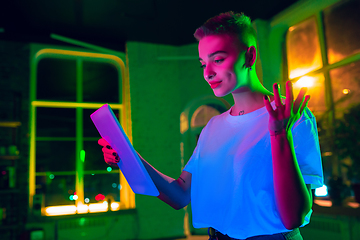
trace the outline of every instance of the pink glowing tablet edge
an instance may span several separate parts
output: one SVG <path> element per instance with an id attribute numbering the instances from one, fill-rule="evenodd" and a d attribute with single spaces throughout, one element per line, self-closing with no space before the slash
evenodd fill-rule
<path id="1" fill-rule="evenodd" d="M 160 194 L 136 152 L 111 108 L 107 103 L 90 115 L 90 117 L 101 136 L 101 137 L 105 139 L 118 154 L 121 160 L 118 164 L 119 167 L 134 193 L 153 196 L 157 196 Z"/>

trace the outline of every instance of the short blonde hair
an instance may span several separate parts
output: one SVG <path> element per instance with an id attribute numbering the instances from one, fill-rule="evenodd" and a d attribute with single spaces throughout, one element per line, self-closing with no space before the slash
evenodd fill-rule
<path id="1" fill-rule="evenodd" d="M 197 28 L 193 36 L 199 41 L 205 36 L 214 35 L 219 35 L 223 34 L 234 35 L 238 37 L 239 41 L 247 47 L 253 46 L 257 49 L 256 31 L 252 26 L 250 18 L 242 13 L 235 13 L 231 11 L 224 13 L 222 13 L 214 17 L 207 20 L 201 27 Z"/>

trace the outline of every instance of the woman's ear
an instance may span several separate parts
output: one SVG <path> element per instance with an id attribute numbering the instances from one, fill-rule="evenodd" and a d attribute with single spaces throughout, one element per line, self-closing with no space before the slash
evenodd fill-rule
<path id="1" fill-rule="evenodd" d="M 252 67 L 254 64 L 256 60 L 256 48 L 254 46 L 250 46 L 247 50 L 246 55 L 246 66 L 248 67 Z"/>

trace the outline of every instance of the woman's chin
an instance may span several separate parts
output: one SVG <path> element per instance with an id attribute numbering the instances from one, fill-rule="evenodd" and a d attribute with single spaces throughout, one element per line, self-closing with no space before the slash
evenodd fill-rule
<path id="1" fill-rule="evenodd" d="M 217 97 L 223 97 L 229 94 L 228 92 L 218 91 L 214 91 L 214 95 Z"/>

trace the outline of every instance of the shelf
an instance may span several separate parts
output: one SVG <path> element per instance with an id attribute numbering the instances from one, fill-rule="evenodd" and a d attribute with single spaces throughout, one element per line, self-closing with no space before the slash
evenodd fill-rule
<path id="1" fill-rule="evenodd" d="M 21 122 L 13 121 L 0 121 L 0 127 L 11 128 L 16 128 L 20 126 L 21 126 Z"/>
<path id="2" fill-rule="evenodd" d="M 20 158 L 19 156 L 0 156 L 0 160 L 16 160 Z"/>

